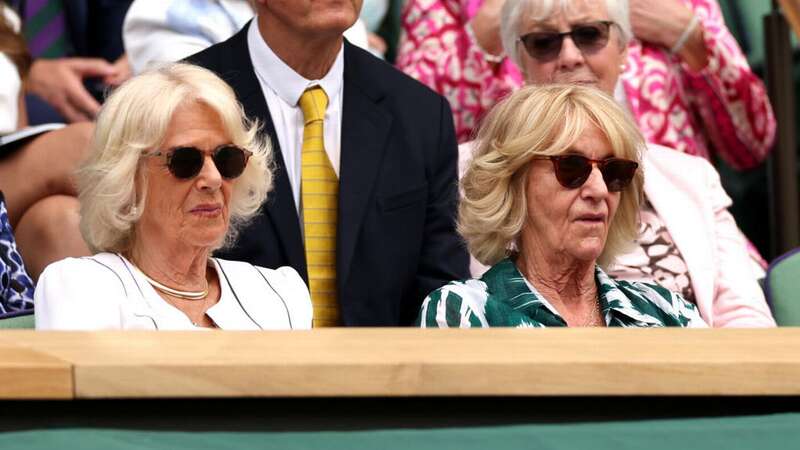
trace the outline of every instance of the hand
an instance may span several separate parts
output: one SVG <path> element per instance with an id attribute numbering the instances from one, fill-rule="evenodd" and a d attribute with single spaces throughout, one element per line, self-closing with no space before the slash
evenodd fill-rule
<path id="1" fill-rule="evenodd" d="M 639 40 L 662 46 L 668 49 L 672 47 L 679 38 L 692 18 L 693 12 L 679 0 L 630 0 L 630 16 L 633 33 Z"/>
<path id="2" fill-rule="evenodd" d="M 677 42 L 691 21 L 694 15 L 693 11 L 679 0 L 630 0 L 630 17 L 634 34 L 639 40 L 671 49 Z M 706 66 L 708 62 L 708 53 L 705 44 L 702 25 L 698 24 L 685 43 L 677 53 L 680 58 L 696 71 Z"/>
<path id="3" fill-rule="evenodd" d="M 61 58 L 59 59 L 36 59 L 32 65 L 26 87 L 27 91 L 37 95 L 49 103 L 69 122 L 92 121 L 99 111 L 100 105 L 83 86 L 83 79 L 93 77 L 111 77 L 116 73 L 114 67 L 103 59 L 76 58 Z"/>
<path id="4" fill-rule="evenodd" d="M 116 60 L 113 64 L 114 73 L 103 78 L 103 81 L 106 85 L 114 87 L 118 86 L 129 79 L 132 75 L 132 70 L 127 55 L 124 54 Z"/>
<path id="5" fill-rule="evenodd" d="M 485 0 L 471 20 L 471 26 L 480 47 L 486 52 L 493 55 L 501 55 L 503 52 L 502 42 L 500 36 L 500 12 L 505 0 Z"/>

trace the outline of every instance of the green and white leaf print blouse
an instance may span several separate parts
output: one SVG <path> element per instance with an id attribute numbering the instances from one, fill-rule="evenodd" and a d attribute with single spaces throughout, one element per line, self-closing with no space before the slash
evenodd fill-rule
<path id="1" fill-rule="evenodd" d="M 480 278 L 452 282 L 429 294 L 422 305 L 418 325 L 422 327 L 531 327 L 568 326 L 565 321 L 551 304 L 531 285 L 524 278 L 510 259 L 505 259 L 495 265 Z M 599 301 L 607 326 L 626 327 L 660 327 L 667 326 L 690 327 L 706 327 L 696 307 L 680 296 L 654 283 L 631 282 L 614 280 L 596 266 L 595 277 L 598 288 Z"/>

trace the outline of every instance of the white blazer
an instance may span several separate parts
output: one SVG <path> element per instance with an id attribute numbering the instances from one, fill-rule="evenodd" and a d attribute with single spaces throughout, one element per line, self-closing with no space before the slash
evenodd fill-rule
<path id="1" fill-rule="evenodd" d="M 63 259 L 48 266 L 40 277 L 34 295 L 36 329 L 88 330 L 116 330 L 125 329 L 154 330 L 186 330 L 197 329 L 185 314 L 164 300 L 129 261 L 119 254 L 100 253 L 91 257 Z M 226 330 L 311 329 L 312 307 L 307 287 L 297 272 L 288 266 L 273 270 L 254 266 L 248 263 L 229 261 L 214 258 L 213 263 L 218 275 L 221 292 L 219 301 L 206 312 L 220 328 Z"/>
<path id="2" fill-rule="evenodd" d="M 717 171 L 705 159 L 685 154 L 660 145 L 649 144 L 643 156 L 644 184 L 645 194 L 663 221 L 688 267 L 696 302 L 702 318 L 712 327 L 769 327 L 776 325 L 757 280 L 744 238 L 728 208 L 733 203 L 722 187 Z M 473 141 L 459 145 L 459 178 L 463 175 L 472 157 Z M 471 257 L 470 271 L 473 277 L 478 277 L 488 268 Z"/>

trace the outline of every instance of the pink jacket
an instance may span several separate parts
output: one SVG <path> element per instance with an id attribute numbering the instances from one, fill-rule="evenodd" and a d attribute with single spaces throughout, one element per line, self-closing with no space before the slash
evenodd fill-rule
<path id="1" fill-rule="evenodd" d="M 630 44 L 627 68 L 621 79 L 626 101 L 647 141 L 677 149 L 683 152 L 708 158 L 713 150 L 737 169 L 752 168 L 764 160 L 774 140 L 775 120 L 763 84 L 751 71 L 737 43 L 726 27 L 716 0 L 683 0 L 701 20 L 709 53 L 709 65 L 699 72 L 693 72 L 665 49 L 633 40 Z M 468 141 L 482 115 L 502 97 L 524 82 L 519 71 L 508 59 L 498 66 L 486 61 L 481 51 L 464 30 L 464 26 L 476 12 L 483 0 L 410 0 L 404 10 L 402 20 L 403 32 L 400 43 L 397 62 L 398 67 L 446 97 L 451 103 L 459 142 Z"/>

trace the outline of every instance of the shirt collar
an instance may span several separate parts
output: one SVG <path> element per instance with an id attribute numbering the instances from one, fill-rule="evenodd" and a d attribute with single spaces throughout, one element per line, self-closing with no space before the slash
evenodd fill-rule
<path id="1" fill-rule="evenodd" d="M 343 82 L 343 44 L 340 49 L 332 66 L 326 75 L 321 80 L 308 80 L 296 72 L 278 57 L 266 43 L 259 32 L 257 17 L 250 23 L 247 37 L 251 58 L 256 74 L 260 80 L 268 86 L 284 101 L 290 105 L 297 105 L 302 94 L 306 89 L 315 85 L 320 85 L 325 91 L 329 100 L 329 105 L 334 103 L 338 98 Z"/>
<path id="2" fill-rule="evenodd" d="M 521 274 L 512 260 L 507 258 L 495 265 L 480 278 L 486 283 L 493 295 L 516 310 L 524 311 L 529 316 L 540 322 L 548 315 L 552 315 L 558 323 L 567 324 L 549 301 Z M 656 318 L 642 312 L 636 307 L 628 296 L 620 288 L 617 282 L 607 275 L 599 266 L 595 266 L 595 278 L 598 289 L 599 304 L 603 312 L 606 325 L 610 325 L 615 317 L 619 322 L 635 326 L 645 327 L 652 326 L 663 326 L 663 323 Z"/>

